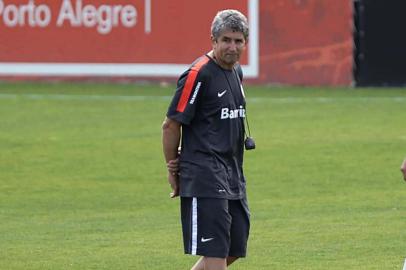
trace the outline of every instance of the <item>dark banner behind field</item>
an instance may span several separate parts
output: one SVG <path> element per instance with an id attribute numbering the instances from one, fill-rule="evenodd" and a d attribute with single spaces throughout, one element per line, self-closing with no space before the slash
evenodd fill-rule
<path id="1" fill-rule="evenodd" d="M 372 1 L 366 0 L 355 1 L 354 11 L 355 29 L 356 30 L 354 34 L 356 49 L 354 56 L 355 62 L 354 73 L 355 81 L 358 86 L 401 86 L 406 85 L 406 36 L 404 33 L 404 28 L 406 24 L 406 1 L 402 0 Z"/>

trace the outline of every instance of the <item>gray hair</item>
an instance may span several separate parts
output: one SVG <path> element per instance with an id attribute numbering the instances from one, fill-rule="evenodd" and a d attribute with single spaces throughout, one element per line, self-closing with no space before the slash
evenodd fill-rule
<path id="1" fill-rule="evenodd" d="M 218 12 L 214 18 L 211 27 L 211 34 L 216 40 L 224 30 L 231 30 L 234 32 L 241 32 L 247 41 L 249 34 L 249 30 L 247 18 L 240 12 L 236 10 L 229 9 L 223 10 Z"/>

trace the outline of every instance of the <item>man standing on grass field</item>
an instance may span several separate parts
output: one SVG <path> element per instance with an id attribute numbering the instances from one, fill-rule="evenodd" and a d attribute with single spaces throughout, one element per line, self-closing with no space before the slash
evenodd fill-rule
<path id="1" fill-rule="evenodd" d="M 179 78 L 176 91 L 163 124 L 163 150 L 168 169 L 168 180 L 172 189 L 171 197 L 181 196 L 181 216 L 185 253 L 202 256 L 191 269 L 193 270 L 222 270 L 239 258 L 245 257 L 250 224 L 249 217 L 250 216 L 246 196 L 246 183 L 243 173 L 245 99 L 242 83 L 242 71 L 238 62 L 248 40 L 248 25 L 246 17 L 237 10 L 224 10 L 217 13 L 212 23 L 211 30 L 212 51 L 200 57 Z M 181 150 L 178 164 L 178 147 L 181 139 Z"/>

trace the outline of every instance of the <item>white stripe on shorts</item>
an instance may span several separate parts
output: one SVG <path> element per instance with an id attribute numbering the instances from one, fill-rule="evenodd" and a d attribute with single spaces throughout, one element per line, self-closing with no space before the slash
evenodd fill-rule
<path id="1" fill-rule="evenodd" d="M 192 248 L 191 253 L 192 255 L 196 255 L 197 249 L 197 198 L 195 197 L 193 197 L 192 206 Z"/>

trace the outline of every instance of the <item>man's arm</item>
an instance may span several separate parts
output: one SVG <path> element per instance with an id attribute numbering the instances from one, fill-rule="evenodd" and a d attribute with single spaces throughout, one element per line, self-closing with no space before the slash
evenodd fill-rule
<path id="1" fill-rule="evenodd" d="M 165 159 L 167 164 L 168 170 L 168 181 L 171 186 L 172 190 L 170 195 L 172 199 L 173 198 L 179 195 L 179 181 L 178 174 L 170 170 L 171 164 L 177 159 L 178 153 L 178 149 L 180 141 L 181 133 L 181 124 L 178 122 L 169 118 L 166 118 L 163 123 L 162 128 L 162 139 L 163 151 Z"/>
<path id="2" fill-rule="evenodd" d="M 403 173 L 404 180 L 406 181 L 406 159 L 405 159 L 402 164 L 400 170 L 401 168 L 401 172 Z"/>

